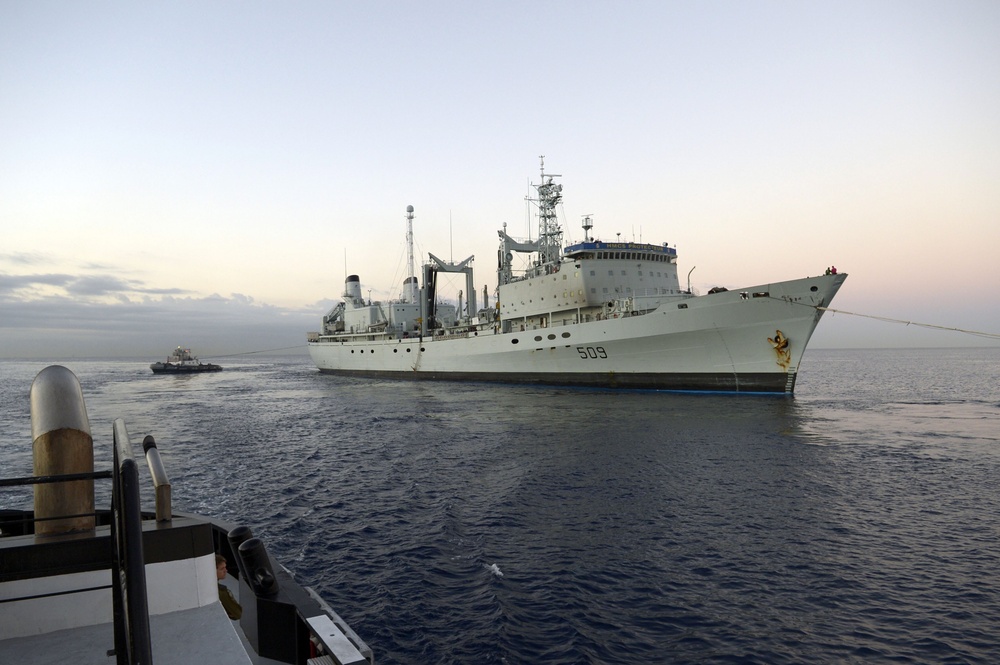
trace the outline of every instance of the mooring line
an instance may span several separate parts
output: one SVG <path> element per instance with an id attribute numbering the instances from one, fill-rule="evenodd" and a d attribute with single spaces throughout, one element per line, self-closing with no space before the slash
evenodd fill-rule
<path id="1" fill-rule="evenodd" d="M 233 357 L 257 354 L 305 348 L 308 346 L 304 344 L 294 346 L 243 352 L 231 354 L 219 355 L 204 356 L 205 359 L 213 359 Z"/>
<path id="2" fill-rule="evenodd" d="M 947 331 L 956 332 L 993 339 L 1000 339 L 1000 334 L 994 333 L 957 328 L 891 318 L 887 317 L 857 313 L 820 306 L 816 306 L 816 309 L 827 312 L 855 316 L 893 323 L 897 323 Z"/>

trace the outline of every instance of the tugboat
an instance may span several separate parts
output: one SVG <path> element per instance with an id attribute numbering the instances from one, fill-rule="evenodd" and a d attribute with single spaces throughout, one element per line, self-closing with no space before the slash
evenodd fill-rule
<path id="1" fill-rule="evenodd" d="M 375 665 L 371 649 L 316 592 L 297 583 L 246 527 L 171 509 L 171 484 L 152 435 L 141 441 L 155 498 L 155 512 L 141 509 L 138 467 L 124 420 L 115 419 L 112 426 L 113 464 L 110 470 L 94 471 L 94 443 L 79 381 L 69 369 L 56 365 L 43 369 L 34 380 L 30 393 L 35 476 L 0 480 L 4 505 L 0 506 L 0 663 L 148 664 L 167 665 L 197 663 L 237 664 L 290 663 L 298 665 Z M 95 509 L 95 481 L 111 483 L 110 507 Z M 17 488 L 34 486 L 33 509 L 12 506 Z"/>
<path id="2" fill-rule="evenodd" d="M 209 363 L 203 363 L 195 356 L 191 355 L 191 350 L 178 346 L 168 358 L 165 362 L 155 362 L 150 365 L 151 370 L 155 373 L 171 373 L 178 374 L 222 371 L 222 367 L 218 365 Z"/>

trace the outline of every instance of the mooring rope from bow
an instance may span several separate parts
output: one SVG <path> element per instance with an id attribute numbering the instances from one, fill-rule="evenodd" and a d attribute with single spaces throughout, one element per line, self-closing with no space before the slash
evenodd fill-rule
<path id="1" fill-rule="evenodd" d="M 826 312 L 855 316 L 877 320 L 885 322 L 917 326 L 926 328 L 956 332 L 992 339 L 1000 339 L 1000 334 L 987 332 L 970 330 L 958 328 L 891 318 L 882 316 L 857 313 L 825 307 L 817 306 L 816 309 Z"/>

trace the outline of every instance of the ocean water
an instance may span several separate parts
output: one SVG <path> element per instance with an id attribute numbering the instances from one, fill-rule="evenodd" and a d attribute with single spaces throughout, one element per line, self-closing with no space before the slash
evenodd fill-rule
<path id="1" fill-rule="evenodd" d="M 380 663 L 999 663 L 1000 646 L 1000 348 L 976 349 L 808 351 L 793 397 L 681 394 L 347 379 L 319 374 L 305 357 L 231 359 L 222 373 L 187 377 L 153 376 L 146 361 L 65 361 L 83 384 L 96 444 L 97 468 L 110 468 L 111 420 L 123 416 L 134 442 L 153 434 L 172 479 L 175 507 L 247 524 L 304 584 L 314 586 L 373 648 Z M 0 476 L 31 475 L 28 386 L 47 362 L 0 361 Z"/>

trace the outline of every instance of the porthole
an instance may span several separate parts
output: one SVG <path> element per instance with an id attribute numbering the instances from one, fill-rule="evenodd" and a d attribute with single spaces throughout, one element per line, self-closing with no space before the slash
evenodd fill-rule
<path id="1" fill-rule="evenodd" d="M 810 289 L 810 291 L 814 292 L 818 291 L 818 287 L 814 285 Z"/>
<path id="2" fill-rule="evenodd" d="M 547 336 L 549 340 L 553 340 L 556 339 L 556 335 L 554 334 L 550 334 Z"/>
<path id="3" fill-rule="evenodd" d="M 517 344 L 519 343 L 519 339 L 515 338 L 514 337 L 511 341 L 512 344 Z"/>
<path id="4" fill-rule="evenodd" d="M 409 349 L 408 347 L 406 350 L 407 353 L 410 353 L 411 351 L 410 347 Z"/>
<path id="5" fill-rule="evenodd" d="M 534 341 L 536 341 L 537 342 L 542 340 L 542 338 L 540 335 L 534 337 Z"/>
<path id="6" fill-rule="evenodd" d="M 564 332 L 560 335 L 564 338 L 568 338 L 571 336 L 569 332 Z"/>

